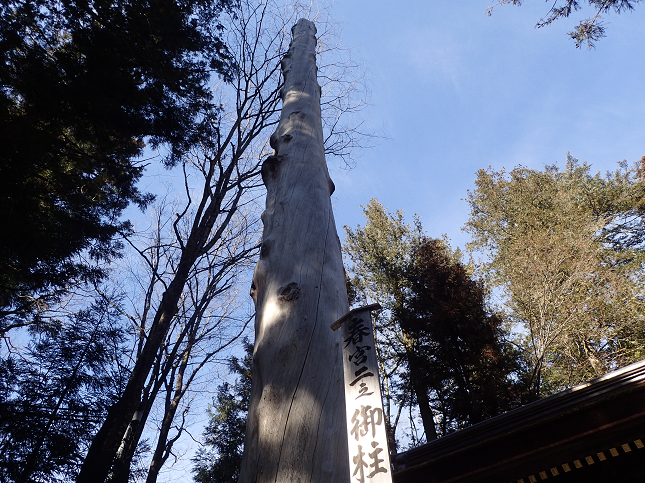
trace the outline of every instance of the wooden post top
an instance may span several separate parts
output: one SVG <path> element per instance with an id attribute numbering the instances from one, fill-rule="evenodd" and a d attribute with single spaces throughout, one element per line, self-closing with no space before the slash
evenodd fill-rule
<path id="1" fill-rule="evenodd" d="M 379 310 L 383 307 L 378 303 L 368 305 L 353 309 L 343 316 L 336 321 L 330 326 L 333 331 L 335 331 L 340 328 L 343 323 L 348 319 L 355 314 L 359 312 Z"/>

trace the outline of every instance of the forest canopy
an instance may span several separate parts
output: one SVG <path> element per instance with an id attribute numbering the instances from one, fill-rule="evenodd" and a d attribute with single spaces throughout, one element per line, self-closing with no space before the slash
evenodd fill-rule
<path id="1" fill-rule="evenodd" d="M 15 325 L 75 281 L 98 281 L 105 273 L 102 263 L 118 256 L 120 246 L 114 235 L 129 231 L 130 225 L 119 217 L 130 202 L 144 208 L 151 200 L 151 196 L 138 190 L 137 181 L 141 178 L 145 164 L 140 158 L 146 144 L 167 149 L 166 162 L 172 164 L 195 143 L 207 141 L 219 114 L 208 85 L 214 75 L 230 81 L 236 67 L 220 37 L 223 27 L 216 21 L 222 10 L 231 6 L 229 0 L 176 2 L 172 0 L 97 2 L 86 0 L 55 1 L 49 0 L 28 1 L 10 0 L 0 8 L 0 146 L 0 222 L 5 228 L 0 236 L 0 312 L 3 332 L 12 326 L 6 316 L 13 315 Z"/>
<path id="2" fill-rule="evenodd" d="M 510 171 L 479 170 L 475 187 L 467 197 L 471 212 L 465 230 L 473 236 L 468 248 L 485 256 L 481 268 L 490 287 L 500 291 L 505 314 L 519 329 L 523 347 L 529 363 L 531 391 L 537 396 L 551 394 L 645 357 L 645 315 L 643 300 L 643 250 L 645 242 L 643 227 L 643 201 L 645 194 L 641 165 L 629 167 L 624 163 L 614 172 L 592 175 L 590 167 L 569 155 L 564 170 L 552 165 L 540 171 L 519 166 Z"/>

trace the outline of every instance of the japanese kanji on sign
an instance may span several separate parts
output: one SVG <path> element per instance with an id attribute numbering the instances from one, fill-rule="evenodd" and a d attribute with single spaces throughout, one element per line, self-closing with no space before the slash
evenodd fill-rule
<path id="1" fill-rule="evenodd" d="M 352 310 L 330 327 L 334 330 L 342 327 L 346 414 L 347 414 L 350 472 L 351 481 L 361 483 L 391 483 L 392 481 L 380 387 L 372 320 L 370 311 L 380 309 L 380 305 L 375 304 Z"/>

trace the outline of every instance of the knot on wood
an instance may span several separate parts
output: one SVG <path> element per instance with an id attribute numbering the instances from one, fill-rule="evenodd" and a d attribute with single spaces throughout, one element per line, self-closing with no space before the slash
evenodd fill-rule
<path id="1" fill-rule="evenodd" d="M 260 250 L 260 259 L 265 259 L 263 258 L 269 257 L 268 256 L 270 252 L 270 246 L 271 244 L 269 240 L 266 240 L 262 242 Z"/>
<path id="2" fill-rule="evenodd" d="M 275 151 L 277 152 L 278 144 L 278 132 L 277 131 L 273 133 L 272 133 L 269 140 L 270 146 Z"/>
<path id="3" fill-rule="evenodd" d="M 261 170 L 261 174 L 264 184 L 268 186 L 269 182 L 275 179 L 278 170 L 279 164 L 281 160 L 279 156 L 271 155 L 263 162 Z"/>
<path id="4" fill-rule="evenodd" d="M 298 298 L 300 293 L 300 289 L 297 283 L 292 282 L 278 289 L 278 300 L 285 302 L 290 302 Z"/>
<path id="5" fill-rule="evenodd" d="M 331 178 L 328 178 L 328 182 L 329 186 L 330 196 L 334 193 L 335 189 L 335 185 Z"/>

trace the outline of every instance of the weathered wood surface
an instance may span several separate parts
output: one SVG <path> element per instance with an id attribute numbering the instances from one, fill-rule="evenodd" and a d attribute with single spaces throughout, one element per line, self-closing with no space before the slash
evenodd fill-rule
<path id="1" fill-rule="evenodd" d="M 293 40 L 282 64 L 285 81 L 282 93 L 283 105 L 280 123 L 270 142 L 276 153 L 265 161 L 262 172 L 267 191 L 267 205 L 262 217 L 264 229 L 260 259 L 255 270 L 251 292 L 256 307 L 255 340 L 252 389 L 240 483 L 279 482 L 317 482 L 324 483 L 349 482 L 349 476 L 340 333 L 330 330 L 330 324 L 347 312 L 348 306 L 339 240 L 336 232 L 330 198 L 333 187 L 325 162 L 320 111 L 320 92 L 315 61 L 315 26 L 311 21 L 301 20 L 292 28 Z"/>

